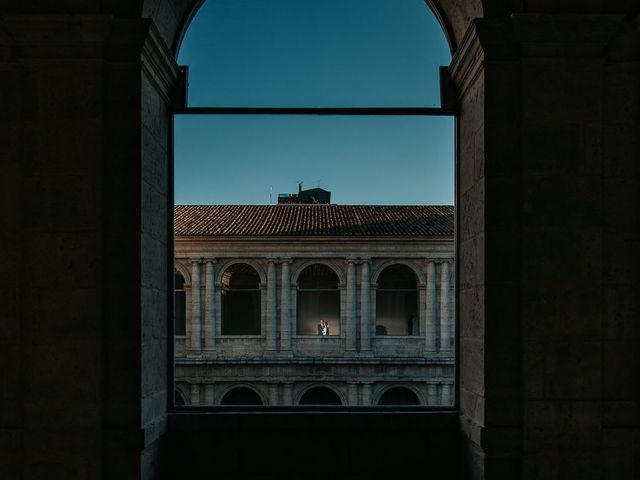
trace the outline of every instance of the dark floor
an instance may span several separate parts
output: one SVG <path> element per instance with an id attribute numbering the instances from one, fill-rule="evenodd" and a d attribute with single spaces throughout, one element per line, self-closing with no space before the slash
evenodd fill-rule
<path id="1" fill-rule="evenodd" d="M 419 478 L 460 479 L 463 473 L 461 443 L 457 414 L 436 412 L 306 412 L 177 413 L 170 416 L 166 446 L 170 478 L 276 479 L 364 479 L 385 477 L 392 479 L 416 478 L 413 471 L 419 467 Z"/>

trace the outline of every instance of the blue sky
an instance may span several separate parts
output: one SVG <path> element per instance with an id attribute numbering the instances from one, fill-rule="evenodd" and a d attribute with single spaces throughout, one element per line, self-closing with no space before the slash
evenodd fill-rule
<path id="1" fill-rule="evenodd" d="M 348 106 L 439 106 L 438 67 L 450 63 L 450 53 L 443 32 L 423 0 L 206 0 L 187 31 L 179 53 L 178 63 L 189 66 L 189 106 L 279 106 L 283 107 Z M 278 193 L 296 193 L 298 181 L 306 188 L 319 186 L 331 191 L 333 204 L 453 204 L 454 120 L 449 117 L 247 116 L 180 116 L 175 117 L 175 201 L 179 204 L 267 204 L 275 201 Z"/>

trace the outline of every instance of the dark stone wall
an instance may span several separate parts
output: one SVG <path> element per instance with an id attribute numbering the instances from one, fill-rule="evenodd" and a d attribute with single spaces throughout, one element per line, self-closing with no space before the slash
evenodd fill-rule
<path id="1" fill-rule="evenodd" d="M 638 314 L 640 265 L 639 177 L 640 99 L 640 32 L 635 2 L 543 1 L 526 2 L 442 0 L 440 6 L 458 45 L 451 71 L 460 90 L 460 114 L 457 204 L 460 359 L 460 419 L 468 478 L 636 479 L 640 474 Z M 168 351 L 166 305 L 168 253 L 168 95 L 177 75 L 171 52 L 197 1 L 0 1 L 0 246 L 5 255 L 0 265 L 0 478 L 153 478 L 176 465 L 161 464 L 164 441 L 180 449 L 180 428 L 166 432 Z M 269 434 L 270 424 L 214 423 L 208 428 L 238 436 L 243 427 L 260 439 L 291 441 L 284 429 Z M 416 422 L 407 436 L 392 434 L 394 450 L 419 451 L 418 441 L 428 448 L 432 425 Z M 333 435 L 368 442 L 361 425 L 333 422 Z M 342 442 L 338 454 L 347 459 L 348 445 Z M 380 467 L 391 472 L 394 462 Z"/>
<path id="2" fill-rule="evenodd" d="M 166 47 L 149 21 L 86 14 L 78 16 L 60 15 L 2 15 L 0 25 L 0 57 L 2 164 L 1 244 L 9 259 L 1 264 L 0 297 L 6 301 L 0 319 L 0 363 L 3 371 L 0 392 L 0 478 L 137 478 L 142 471 L 141 460 L 151 465 L 166 422 L 168 355 L 167 339 L 168 245 L 168 92 L 178 72 Z"/>
<path id="3" fill-rule="evenodd" d="M 638 171 L 637 164 L 638 94 L 640 89 L 637 24 L 620 16 L 518 14 L 507 20 L 475 20 L 450 67 L 461 93 L 458 178 L 458 277 L 460 337 L 460 402 L 462 426 L 468 438 L 468 457 L 478 478 L 636 478 L 638 471 L 638 436 L 639 362 L 634 344 L 638 344 L 638 299 L 630 292 L 638 287 Z M 615 144 L 610 136 L 630 133 Z"/>

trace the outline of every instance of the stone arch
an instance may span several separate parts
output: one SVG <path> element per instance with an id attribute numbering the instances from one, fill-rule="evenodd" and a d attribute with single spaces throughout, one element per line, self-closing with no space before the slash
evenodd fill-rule
<path id="1" fill-rule="evenodd" d="M 266 273 L 262 267 L 262 266 L 253 260 L 243 259 L 231 259 L 226 261 L 220 265 L 216 272 L 215 283 L 216 286 L 221 286 L 224 273 L 228 270 L 231 266 L 239 264 L 244 264 L 248 265 L 254 269 L 257 273 L 260 279 L 260 284 L 266 284 Z"/>
<path id="2" fill-rule="evenodd" d="M 174 268 L 183 277 L 185 284 L 185 286 L 191 285 L 191 273 L 190 269 L 185 266 L 182 262 L 176 260 Z"/>
<path id="3" fill-rule="evenodd" d="M 374 397 L 373 402 L 374 405 L 379 405 L 381 400 L 385 394 L 396 389 L 404 389 L 408 390 L 415 395 L 418 402 L 418 405 L 422 406 L 427 405 L 423 394 L 413 385 L 409 383 L 395 383 L 393 384 L 385 385 L 377 391 Z"/>
<path id="4" fill-rule="evenodd" d="M 310 260 L 299 266 L 295 272 L 295 281 L 292 285 L 297 285 L 295 303 L 292 314 L 294 318 L 296 335 L 317 335 L 321 332 L 319 322 L 323 320 L 328 321 L 330 326 L 329 335 L 341 335 L 343 331 L 342 327 L 344 311 L 343 302 L 345 298 L 344 286 L 345 280 L 339 268 L 331 262 Z M 316 266 L 322 266 L 329 270 L 333 275 L 331 279 L 331 285 L 317 286 L 301 285 L 301 276 L 309 269 Z M 334 289 L 333 285 L 334 278 L 336 283 Z"/>
<path id="5" fill-rule="evenodd" d="M 291 277 L 291 281 L 292 285 L 297 283 L 299 277 L 306 268 L 313 265 L 318 264 L 324 265 L 331 269 L 335 273 L 338 278 L 339 285 L 344 285 L 346 282 L 346 276 L 344 272 L 335 262 L 327 260 L 319 259 L 311 259 L 297 266 Z"/>
<path id="6" fill-rule="evenodd" d="M 266 397 L 253 385 L 248 383 L 236 383 L 226 387 L 219 396 L 217 400 L 217 405 L 222 405 L 225 398 L 228 394 L 235 390 L 242 389 L 251 391 L 256 397 L 260 399 L 262 406 L 267 405 Z"/>
<path id="7" fill-rule="evenodd" d="M 295 405 L 301 405 L 301 400 L 302 402 L 304 396 L 317 389 L 323 389 L 328 390 L 335 394 L 341 405 L 347 405 L 346 400 L 344 396 L 336 386 L 331 384 L 317 382 L 309 385 L 305 388 L 300 391 L 297 396 L 295 401 Z"/>
<path id="8" fill-rule="evenodd" d="M 260 335 L 264 328 L 265 303 L 264 292 L 265 279 L 264 272 L 253 262 L 240 259 L 229 261 L 223 265 L 217 273 L 215 282 L 216 290 L 219 290 L 219 305 L 221 331 L 221 335 Z M 241 267 L 240 270 L 251 270 L 250 275 L 244 278 L 249 282 L 241 286 L 235 285 L 234 279 L 243 279 L 243 274 L 236 276 L 233 271 L 227 280 L 231 283 L 224 286 L 224 275 L 235 267 Z"/>
<path id="9" fill-rule="evenodd" d="M 421 320 L 424 316 L 424 305 L 421 301 L 420 294 L 424 282 L 424 278 L 419 269 L 411 261 L 397 260 L 390 260 L 377 267 L 371 281 L 371 286 L 376 288 L 371 289 L 373 316 L 375 320 L 375 334 L 382 336 L 390 335 L 395 336 L 420 336 Z M 413 274 L 411 290 L 406 290 L 407 286 L 401 288 L 384 286 L 379 283 L 380 275 L 395 267 L 399 267 Z"/>
<path id="10" fill-rule="evenodd" d="M 174 404 L 176 405 L 180 405 L 178 398 L 179 400 L 179 398 L 183 401 L 182 405 L 187 405 L 190 403 L 186 400 L 189 398 L 185 393 L 182 388 L 181 389 L 178 385 L 174 385 Z"/>
<path id="11" fill-rule="evenodd" d="M 371 276 L 371 285 L 376 284 L 381 273 L 388 267 L 395 265 L 402 265 L 408 267 L 416 276 L 416 280 L 417 284 L 426 284 L 426 279 L 421 269 L 414 263 L 410 261 L 401 259 L 391 259 L 384 262 L 377 266 L 376 267 Z"/>
<path id="12" fill-rule="evenodd" d="M 500 2 L 498 6 L 493 7 L 494 2 L 487 0 L 424 0 L 438 20 L 449 42 L 452 53 L 456 51 L 461 42 L 471 20 L 485 16 L 485 9 L 492 16 L 496 16 L 511 13 L 513 9 L 508 2 Z M 142 0 L 142 17 L 153 19 L 166 45 L 170 47 L 173 54 L 177 55 L 184 35 L 200 7 L 204 4 L 205 0 L 189 0 L 182 2 L 172 2 L 168 0 Z"/>

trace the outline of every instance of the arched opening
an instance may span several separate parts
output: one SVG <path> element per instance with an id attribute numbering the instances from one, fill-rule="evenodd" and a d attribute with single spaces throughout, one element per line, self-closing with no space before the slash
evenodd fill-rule
<path id="1" fill-rule="evenodd" d="M 338 288 L 339 280 L 335 272 L 328 266 L 321 264 L 314 264 L 305 268 L 298 278 L 297 305 L 297 335 L 340 335 L 340 296 Z M 326 322 L 326 327 L 323 331 L 322 321 Z"/>
<path id="2" fill-rule="evenodd" d="M 242 386 L 233 388 L 226 393 L 221 400 L 221 404 L 227 406 L 260 406 L 264 404 L 260 396 L 252 388 Z"/>
<path id="3" fill-rule="evenodd" d="M 229 267 L 222 275 L 222 335 L 260 335 L 261 331 L 260 278 L 256 270 L 248 264 L 238 263 Z"/>
<path id="4" fill-rule="evenodd" d="M 419 335 L 419 308 L 417 290 L 417 279 L 415 273 L 405 265 L 396 264 L 386 267 L 381 273 L 378 278 L 376 293 L 376 335 L 414 336 Z"/>
<path id="5" fill-rule="evenodd" d="M 450 62 L 448 47 L 440 26 L 422 0 L 407 0 L 392 7 L 386 0 L 309 2 L 288 2 L 289 9 L 280 10 L 283 1 L 262 2 L 208 2 L 190 27 L 179 60 L 189 67 L 189 101 L 175 110 L 176 203 L 220 206 L 239 205 L 285 208 L 271 204 L 287 186 L 270 189 L 271 179 L 297 178 L 299 170 L 308 168 L 317 178 L 329 175 L 343 196 L 333 197 L 337 204 L 400 206 L 448 205 L 453 203 L 455 138 L 453 105 L 441 100 L 440 67 Z M 251 263 L 264 272 L 262 285 L 255 275 L 252 287 L 236 288 L 231 281 L 214 286 L 214 301 L 193 302 L 198 319 L 192 323 L 202 328 L 204 345 L 215 336 L 203 352 L 221 364 L 227 359 L 264 361 L 260 378 L 286 383 L 266 361 L 267 357 L 286 359 L 321 357 L 346 358 L 362 350 L 368 356 L 416 356 L 421 347 L 416 276 L 404 292 L 380 279 L 378 313 L 380 334 L 417 338 L 375 342 L 376 293 L 370 279 L 381 258 L 397 258 L 397 262 L 411 262 L 411 254 L 402 259 L 403 248 L 389 243 L 375 255 L 356 243 L 361 236 L 413 235 L 393 228 L 409 222 L 386 214 L 371 219 L 366 212 L 355 222 L 306 223 L 331 241 L 312 246 L 307 227 L 270 234 L 270 223 L 289 226 L 302 216 L 298 211 L 282 221 L 263 207 L 251 227 L 225 236 L 214 252 L 203 251 L 204 240 L 186 232 L 180 236 L 198 242 L 198 249 L 184 248 L 181 253 L 215 258 L 200 275 L 207 277 L 210 266 L 218 276 L 221 257 Z M 209 237 L 218 242 L 219 222 L 244 226 L 237 215 L 222 215 L 205 223 Z M 367 386 L 349 394 L 373 403 L 366 369 L 356 366 L 357 375 Z M 325 342 L 301 337 L 318 335 L 321 319 L 329 323 L 329 336 L 340 336 Z M 315 45 L 330 45 L 326 51 L 303 46 L 307 31 L 319 32 Z M 251 290 L 258 296 L 251 302 L 232 302 L 233 298 Z M 444 196 L 397 199 L 398 194 L 436 193 Z M 418 38 L 427 23 L 436 26 L 428 38 Z M 194 52 L 199 43 L 217 47 L 218 51 Z M 246 309 L 252 304 L 252 313 L 233 314 L 233 305 Z M 429 57 L 425 43 L 446 55 Z M 307 368 L 308 382 L 324 381 Z M 232 241 L 245 242 L 235 253 L 228 248 Z M 270 396 L 292 398 L 284 391 L 269 391 Z M 262 335 L 252 339 L 223 338 L 235 335 Z M 326 263 L 345 271 L 339 278 Z M 290 274 L 315 261 L 296 278 Z M 206 278 L 201 279 L 207 296 L 210 289 Z M 353 229 L 339 234 L 335 225 Z M 360 46 L 344 56 L 352 43 Z M 356 9 L 343 17 L 334 13 Z M 265 243 L 250 245 L 249 237 Z M 402 50 L 402 65 L 394 64 Z M 319 64 L 308 66 L 308 60 L 315 58 Z M 334 12 L 323 11 L 329 3 Z M 365 227 L 376 226 L 371 235 Z M 402 19 L 395 15 L 404 8 Z"/>
<path id="6" fill-rule="evenodd" d="M 186 404 L 185 398 L 182 394 L 178 389 L 174 389 L 174 404 L 177 406 L 185 406 Z"/>
<path id="7" fill-rule="evenodd" d="M 309 388 L 301 397 L 298 405 L 307 405 L 311 406 L 315 405 L 320 406 L 339 406 L 343 404 L 339 396 L 331 388 L 320 386 Z"/>
<path id="8" fill-rule="evenodd" d="M 176 270 L 174 276 L 174 334 L 177 336 L 182 336 L 186 335 L 186 303 L 185 280 L 183 276 Z"/>
<path id="9" fill-rule="evenodd" d="M 398 386 L 387 389 L 381 396 L 378 401 L 378 405 L 385 406 L 403 406 L 420 405 L 420 401 L 415 392 L 408 388 L 403 386 Z"/>

